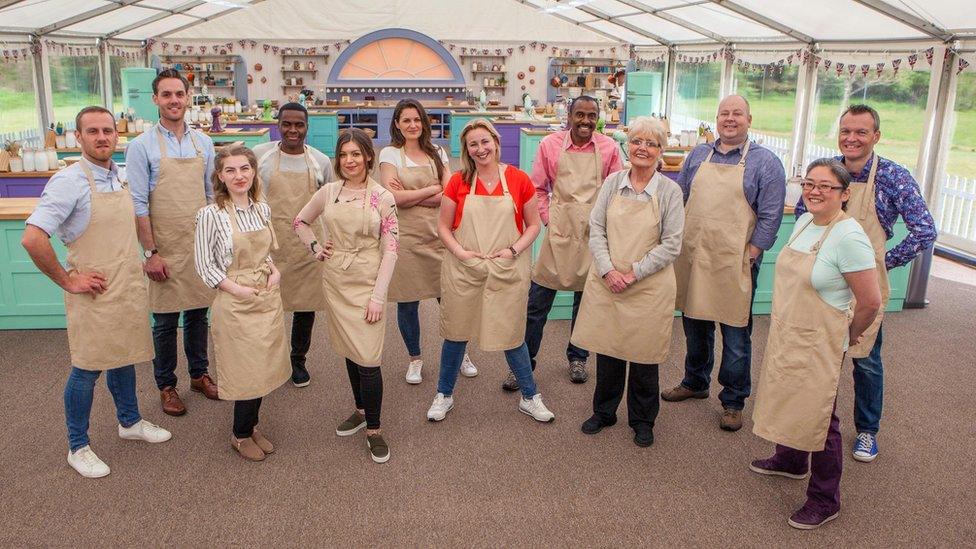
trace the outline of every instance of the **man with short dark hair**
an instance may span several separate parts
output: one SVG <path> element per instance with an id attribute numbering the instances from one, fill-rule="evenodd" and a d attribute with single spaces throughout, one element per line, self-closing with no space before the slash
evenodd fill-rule
<path id="1" fill-rule="evenodd" d="M 85 107 L 76 117 L 75 133 L 82 150 L 82 160 L 51 176 L 34 211 L 27 220 L 22 244 L 40 270 L 64 290 L 68 343 L 72 366 L 64 391 L 64 403 L 69 445 L 68 462 L 82 477 L 95 478 L 109 475 L 110 469 L 90 448 L 88 430 L 95 384 L 102 371 L 115 405 L 119 437 L 156 443 L 169 440 L 171 433 L 141 418 L 137 401 L 134 364 L 153 359 L 152 339 L 147 317 L 148 293 L 138 256 L 135 219 L 131 198 L 112 159 L 118 139 L 113 114 L 103 107 Z M 50 235 L 56 233 L 68 248 L 67 271 L 60 263 L 50 242 Z"/>
<path id="2" fill-rule="evenodd" d="M 146 259 L 143 269 L 150 280 L 150 306 L 154 317 L 153 335 L 155 350 L 154 371 L 164 413 L 177 416 L 186 413 L 186 407 L 176 390 L 177 330 L 181 311 L 183 315 L 184 350 L 187 358 L 192 390 L 203 393 L 208 399 L 218 399 L 217 386 L 208 373 L 207 343 L 208 327 L 207 312 L 215 294 L 194 271 L 194 232 L 196 212 L 213 199 L 211 178 L 215 153 L 212 140 L 204 133 L 190 128 L 183 119 L 190 99 L 189 83 L 177 70 L 169 69 L 160 73 L 153 82 L 153 101 L 159 108 L 160 122 L 131 141 L 126 150 L 126 170 L 137 218 L 139 239 Z"/>
<path id="3" fill-rule="evenodd" d="M 571 326 L 575 325 L 583 288 L 592 259 L 589 252 L 589 213 L 605 178 L 610 174 L 622 169 L 620 150 L 616 141 L 596 131 L 600 106 L 594 97 L 579 96 L 570 103 L 568 130 L 557 131 L 543 138 L 539 145 L 531 174 L 536 190 L 541 218 L 547 228 L 533 270 L 529 295 L 525 339 L 534 371 L 544 328 L 558 290 L 574 291 Z M 570 381 L 581 384 L 587 380 L 585 366 L 589 353 L 568 342 L 566 351 Z M 503 385 L 504 390 L 515 391 L 520 387 L 511 372 Z"/>
<path id="4" fill-rule="evenodd" d="M 884 306 L 888 303 L 890 288 L 887 273 L 890 269 L 910 263 L 916 256 L 935 242 L 937 234 L 933 218 L 921 194 L 918 184 L 907 169 L 890 160 L 874 154 L 874 149 L 880 139 L 880 117 L 875 109 L 866 105 L 851 105 L 840 117 L 838 136 L 839 158 L 854 178 L 846 213 L 859 221 L 873 244 Z M 854 419 L 858 433 L 853 450 L 854 459 L 863 462 L 873 461 L 878 455 L 877 439 L 883 403 L 883 366 L 881 356 L 883 311 L 864 334 L 860 343 L 849 348 L 847 353 L 853 360 L 853 373 L 855 396 Z M 907 237 L 887 252 L 886 241 L 892 238 L 894 225 L 899 216 L 904 219 L 909 232 Z M 796 206 L 795 213 L 798 217 L 807 210 L 801 198 Z"/>
<path id="5" fill-rule="evenodd" d="M 310 375 L 306 367 L 306 356 L 309 349 L 316 311 L 324 310 L 326 305 L 323 285 L 319 282 L 323 274 L 324 263 L 316 260 L 312 251 L 291 235 L 294 221 L 300 211 L 322 185 L 335 179 L 329 157 L 307 144 L 308 112 L 301 104 L 292 102 L 282 106 L 278 113 L 278 125 L 282 140 L 259 144 L 253 149 L 258 161 L 258 174 L 263 185 L 262 190 L 271 211 L 272 223 L 277 235 L 285 235 L 278 240 L 280 248 L 272 252 L 272 257 L 281 274 L 281 295 L 284 311 L 293 311 L 291 347 L 292 383 L 297 387 L 304 387 L 310 384 Z M 317 223 L 312 228 L 318 239 L 317 243 L 324 246 L 322 225 Z"/>

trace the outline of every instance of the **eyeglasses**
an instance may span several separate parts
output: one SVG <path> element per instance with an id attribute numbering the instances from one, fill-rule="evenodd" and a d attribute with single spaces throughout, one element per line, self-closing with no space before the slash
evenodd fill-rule
<path id="1" fill-rule="evenodd" d="M 650 148 L 659 148 L 662 146 L 655 141 L 640 139 L 630 139 L 629 144 L 637 148 L 643 147 Z"/>
<path id="2" fill-rule="evenodd" d="M 825 184 L 817 184 L 805 179 L 801 184 L 802 189 L 809 192 L 815 189 L 822 193 L 827 193 L 834 190 L 843 190 L 844 186 L 833 186 Z"/>

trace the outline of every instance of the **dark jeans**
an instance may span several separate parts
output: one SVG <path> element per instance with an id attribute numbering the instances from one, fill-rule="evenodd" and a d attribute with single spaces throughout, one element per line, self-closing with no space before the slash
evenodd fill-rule
<path id="1" fill-rule="evenodd" d="M 312 333 L 315 320 L 315 311 L 297 311 L 293 313 L 293 319 L 291 337 L 291 355 L 290 355 L 292 367 L 305 370 L 306 356 L 310 347 Z"/>
<path id="2" fill-rule="evenodd" d="M 623 396 L 626 383 L 627 393 L 628 425 L 636 431 L 652 430 L 660 408 L 659 385 L 659 368 L 657 364 L 646 364 L 630 362 L 629 374 L 627 370 L 627 361 L 597 353 L 596 358 L 596 385 L 593 400 L 593 413 L 606 422 L 616 421 L 616 411 Z"/>
<path id="3" fill-rule="evenodd" d="M 747 327 L 734 327 L 720 323 L 723 343 L 722 356 L 718 379 L 723 388 L 719 395 L 723 407 L 734 410 L 742 410 L 751 390 L 751 366 L 753 317 L 750 312 Z M 691 318 L 683 315 L 682 320 L 686 341 L 685 375 L 681 384 L 692 391 L 706 391 L 709 387 L 711 374 L 714 367 L 715 322 Z M 751 268 L 752 288 L 752 298 L 754 299 L 759 268 L 758 260 Z"/>
<path id="4" fill-rule="evenodd" d="M 530 288 L 527 309 L 527 317 L 525 335 L 525 342 L 528 348 L 532 371 L 536 368 L 536 357 L 539 351 L 548 315 L 552 308 L 557 291 L 532 282 Z M 567 346 L 566 353 L 568 362 L 577 361 L 586 362 L 589 352 L 574 345 L 570 342 Z M 583 292 L 574 292 L 574 296 L 571 320 L 571 332 L 575 325 Z"/>
<path id="5" fill-rule="evenodd" d="M 380 367 L 366 367 L 359 365 L 347 358 L 345 362 L 355 402 L 356 409 L 364 410 L 367 425 L 367 429 L 379 429 L 383 392 L 383 385 Z"/>
<path id="6" fill-rule="evenodd" d="M 176 368 L 177 364 L 177 329 L 179 322 L 180 312 L 172 313 L 154 313 L 153 335 L 155 354 L 153 362 L 155 379 L 158 389 L 177 386 Z M 190 378 L 197 378 L 208 373 L 208 349 L 207 345 L 209 328 L 207 317 L 208 307 L 183 311 L 183 321 L 184 351 L 187 359 Z"/>
<path id="7" fill-rule="evenodd" d="M 466 349 L 467 341 L 452 341 L 444 339 L 442 346 L 441 359 L 437 392 L 447 396 L 452 396 Z M 509 367 L 518 382 L 523 398 L 530 399 L 537 394 L 537 390 L 531 368 L 526 343 L 518 347 L 504 351 L 505 357 Z"/>
<path id="8" fill-rule="evenodd" d="M 236 438 L 241 439 L 247 438 L 251 436 L 254 428 L 258 422 L 259 410 L 262 402 L 262 398 L 234 401 L 233 424 L 233 433 Z"/>
<path id="9" fill-rule="evenodd" d="M 72 367 L 64 389 L 64 401 L 66 424 L 68 435 L 69 447 L 72 452 L 89 444 L 88 431 L 95 384 L 101 372 L 80 369 L 76 367 Z M 141 420 L 137 402 L 136 389 L 136 375 L 134 366 L 130 365 L 108 370 L 105 373 L 106 384 L 112 396 L 116 409 L 117 420 L 124 427 L 130 427 Z"/>
<path id="10" fill-rule="evenodd" d="M 397 303 L 397 320 L 399 331 L 407 349 L 410 357 L 421 357 L 419 309 L 419 301 L 412 302 L 403 302 Z"/>
<path id="11" fill-rule="evenodd" d="M 854 419 L 856 429 L 858 433 L 866 432 L 874 435 L 878 433 L 883 404 L 883 366 L 881 357 L 882 339 L 882 329 L 879 325 L 877 338 L 869 356 L 861 359 L 853 359 L 853 374 L 855 398 Z"/>
<path id="12" fill-rule="evenodd" d="M 843 455 L 841 434 L 839 428 L 839 420 L 836 414 L 836 401 L 835 401 L 824 450 L 812 453 L 798 450 L 777 444 L 774 459 L 786 470 L 799 474 L 806 472 L 808 460 L 811 474 L 808 486 L 806 506 L 810 506 L 831 514 L 840 509 L 840 482 L 842 473 Z"/>

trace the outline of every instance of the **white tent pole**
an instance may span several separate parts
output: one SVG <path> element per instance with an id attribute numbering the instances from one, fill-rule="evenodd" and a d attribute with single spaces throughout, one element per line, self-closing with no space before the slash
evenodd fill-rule
<path id="1" fill-rule="evenodd" d="M 31 41 L 38 50 L 38 53 L 33 56 L 34 70 L 34 83 L 36 103 L 39 114 L 41 129 L 41 136 L 50 125 L 53 119 L 53 104 L 51 95 L 52 91 L 50 77 L 50 69 L 47 48 L 43 47 L 39 38 L 35 35 L 31 35 Z"/>
<path id="2" fill-rule="evenodd" d="M 676 81 L 676 66 L 677 62 L 675 48 L 669 48 L 668 50 L 665 89 L 665 96 L 664 100 L 666 117 L 671 120 L 677 90 Z"/>
<path id="3" fill-rule="evenodd" d="M 790 154 L 791 162 L 788 173 L 793 176 L 803 173 L 807 141 L 810 135 L 809 126 L 815 115 L 816 104 L 815 100 L 818 75 L 818 68 L 812 59 L 798 73 L 797 89 L 794 116 L 794 126 L 792 134 L 792 141 Z"/>
<path id="4" fill-rule="evenodd" d="M 734 65 L 731 59 L 727 56 L 723 56 L 719 94 L 719 101 L 731 94 L 733 89 L 734 69 Z"/>
<path id="5" fill-rule="evenodd" d="M 958 79 L 954 67 L 957 61 L 956 56 L 953 52 L 946 58 L 946 46 L 935 47 L 926 110 L 926 119 L 915 173 L 926 202 L 934 209 L 939 192 L 939 177 L 948 155 L 948 147 L 942 145 L 949 143 L 948 133 L 951 125 L 947 123 L 953 107 Z"/>
<path id="6" fill-rule="evenodd" d="M 109 47 L 105 40 L 99 39 L 97 42 L 100 74 L 103 104 L 107 109 L 112 110 L 114 100 L 112 86 L 111 65 Z"/>

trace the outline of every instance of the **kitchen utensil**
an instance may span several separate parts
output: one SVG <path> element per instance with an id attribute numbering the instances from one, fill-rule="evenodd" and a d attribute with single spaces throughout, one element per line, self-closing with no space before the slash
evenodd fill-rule
<path id="1" fill-rule="evenodd" d="M 260 63 L 256 63 L 254 66 L 254 70 L 258 72 L 259 72 L 263 69 L 263 65 Z"/>
<path id="2" fill-rule="evenodd" d="M 522 81 L 525 77 L 525 73 L 523 72 L 518 72 L 517 74 L 517 78 Z"/>

